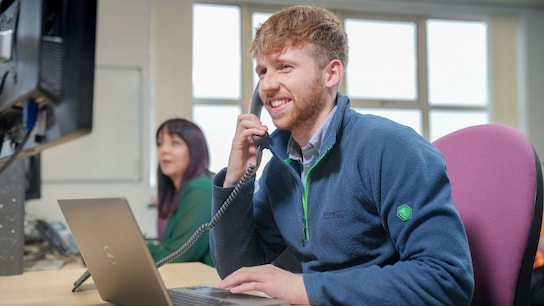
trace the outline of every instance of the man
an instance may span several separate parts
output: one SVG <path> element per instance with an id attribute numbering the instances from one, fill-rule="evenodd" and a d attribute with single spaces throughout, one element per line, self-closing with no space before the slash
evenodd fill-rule
<path id="1" fill-rule="evenodd" d="M 337 18 L 329 10 L 308 6 L 293 6 L 280 11 L 270 17 L 257 31 L 251 48 L 260 82 L 259 94 L 277 129 L 271 136 L 270 150 L 274 156 L 265 167 L 259 182 L 259 189 L 253 195 L 255 178 L 243 185 L 233 203 L 210 234 L 212 256 L 218 272 L 223 279 L 219 285 L 234 292 L 259 291 L 295 304 L 330 305 L 468 305 L 472 297 L 474 285 L 472 265 L 465 230 L 451 199 L 451 190 L 442 155 L 429 143 L 411 129 L 380 117 L 360 114 L 350 108 L 350 100 L 337 91 L 347 63 L 347 38 Z M 213 206 L 214 212 L 225 201 L 250 164 L 256 164 L 257 151 L 251 135 L 264 135 L 267 129 L 254 114 L 241 114 L 238 119 L 227 168 L 219 172 L 214 179 Z M 271 264 L 284 250 L 288 250 L 301 263 L 302 273 L 293 273 Z"/>

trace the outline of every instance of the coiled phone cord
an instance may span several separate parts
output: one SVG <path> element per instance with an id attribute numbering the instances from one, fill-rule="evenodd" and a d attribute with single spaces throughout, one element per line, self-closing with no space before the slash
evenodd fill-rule
<path id="1" fill-rule="evenodd" d="M 227 198 L 220 207 L 218 211 L 214 215 L 209 223 L 203 224 L 195 231 L 188 241 L 183 244 L 183 245 L 173 252 L 155 263 L 157 268 L 158 268 L 174 260 L 185 253 L 197 240 L 203 232 L 212 228 L 215 227 L 218 222 L 230 206 L 244 184 L 254 175 L 260 164 L 262 157 L 262 151 L 265 147 L 258 145 L 256 165 L 250 164 L 242 177 L 231 192 Z M 74 286 L 71 292 L 75 292 L 91 275 L 87 269 L 74 283 Z"/>

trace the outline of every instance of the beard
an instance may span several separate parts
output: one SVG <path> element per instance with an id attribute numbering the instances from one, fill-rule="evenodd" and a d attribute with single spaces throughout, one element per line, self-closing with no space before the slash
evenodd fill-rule
<path id="1" fill-rule="evenodd" d="M 293 97 L 293 106 L 288 114 L 284 114 L 280 117 L 272 117 L 275 126 L 281 130 L 287 130 L 294 131 L 292 130 L 311 128 L 315 125 L 318 120 L 318 118 L 322 111 L 326 107 L 325 94 L 325 90 L 319 79 L 314 79 L 305 89 L 296 96 Z"/>

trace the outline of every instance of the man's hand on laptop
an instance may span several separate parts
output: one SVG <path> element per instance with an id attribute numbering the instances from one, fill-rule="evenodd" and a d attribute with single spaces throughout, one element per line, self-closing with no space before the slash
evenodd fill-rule
<path id="1" fill-rule="evenodd" d="M 302 275 L 289 272 L 270 264 L 258 266 L 241 268 L 225 278 L 220 282 L 219 287 L 223 289 L 229 290 L 233 293 L 240 293 L 252 291 L 260 291 L 274 298 L 286 300 L 293 304 L 309 304 L 303 280 Z"/>

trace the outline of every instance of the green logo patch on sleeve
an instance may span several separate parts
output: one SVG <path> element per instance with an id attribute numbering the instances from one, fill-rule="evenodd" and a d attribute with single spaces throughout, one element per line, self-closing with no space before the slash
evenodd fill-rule
<path id="1" fill-rule="evenodd" d="M 397 208 L 397 217 L 402 221 L 406 221 L 412 218 L 412 208 L 406 204 L 403 204 Z"/>

